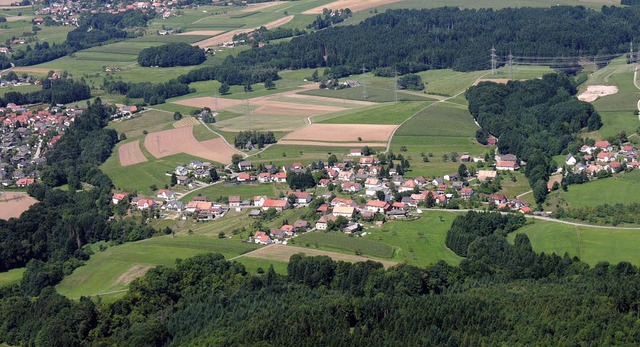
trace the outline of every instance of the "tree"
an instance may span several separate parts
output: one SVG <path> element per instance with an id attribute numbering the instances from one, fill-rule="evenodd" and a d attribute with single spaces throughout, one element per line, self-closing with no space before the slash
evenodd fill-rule
<path id="1" fill-rule="evenodd" d="M 462 177 L 467 177 L 468 173 L 468 172 L 467 168 L 465 164 L 460 164 L 458 168 L 458 171 L 459 177 L 464 178 Z"/>
<path id="2" fill-rule="evenodd" d="M 264 88 L 268 90 L 275 89 L 276 87 L 275 83 L 271 79 L 267 79 L 264 83 Z"/>
<path id="3" fill-rule="evenodd" d="M 212 182 L 215 182 L 219 180 L 219 177 L 216 169 L 214 168 L 213 168 L 209 170 L 209 172 L 210 178 Z"/>
<path id="4" fill-rule="evenodd" d="M 384 201 L 385 201 L 386 197 L 386 195 L 383 191 L 379 190 L 377 191 L 376 192 L 376 196 L 377 200 Z"/>
<path id="5" fill-rule="evenodd" d="M 228 84 L 226 83 L 222 83 L 218 90 L 218 92 L 222 95 L 227 95 L 229 92 L 230 88 Z"/>
<path id="6" fill-rule="evenodd" d="M 178 182 L 177 180 L 177 176 L 175 172 L 174 171 L 171 175 L 170 182 L 171 186 L 175 186 Z"/>
<path id="7" fill-rule="evenodd" d="M 250 83 L 245 83 L 244 86 L 244 92 L 251 92 L 253 91 L 252 86 Z"/>
<path id="8" fill-rule="evenodd" d="M 173 116 L 174 120 L 176 120 L 177 121 L 182 119 L 183 117 L 183 115 L 179 112 L 175 112 Z"/>
<path id="9" fill-rule="evenodd" d="M 127 139 L 126 135 L 123 131 L 123 133 L 120 133 L 119 138 L 120 141 L 123 141 Z"/>
<path id="10" fill-rule="evenodd" d="M 232 164 L 237 167 L 238 163 L 243 159 L 243 156 L 239 154 L 233 154 L 231 160 L 232 158 Z"/>

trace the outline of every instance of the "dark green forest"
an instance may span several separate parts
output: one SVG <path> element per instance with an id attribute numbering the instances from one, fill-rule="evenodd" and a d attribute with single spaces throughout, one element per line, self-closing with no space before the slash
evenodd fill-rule
<path id="1" fill-rule="evenodd" d="M 183 66 L 198 65 L 205 61 L 206 59 L 204 51 L 200 48 L 184 43 L 172 43 L 155 47 L 144 48 L 139 54 L 137 60 L 140 66 L 147 67 L 153 66 L 164 67 Z"/>
<path id="2" fill-rule="evenodd" d="M 601 118 L 590 103 L 580 101 L 575 97 L 576 89 L 575 82 L 564 74 L 546 74 L 543 78 L 525 81 L 511 81 L 506 84 L 499 84 L 491 82 L 483 82 L 469 88 L 466 93 L 470 112 L 481 128 L 476 135 L 478 141 L 485 144 L 487 136 L 492 135 L 498 138 L 498 149 L 502 154 L 510 153 L 527 162 L 525 173 L 533 190 L 537 204 L 543 202 L 547 194 L 547 181 L 555 166 L 551 161 L 552 156 L 560 154 L 571 143 L 579 140 L 576 135 L 582 130 L 594 131 L 602 126 Z"/>
<path id="3" fill-rule="evenodd" d="M 24 93 L 13 91 L 5 93 L 3 97 L 0 97 L 0 106 L 4 107 L 8 103 L 14 103 L 18 105 L 22 105 L 42 103 L 53 104 L 65 104 L 87 99 L 91 98 L 90 87 L 81 81 L 75 81 L 71 79 L 62 79 L 50 80 L 46 78 L 42 80 L 42 89 L 34 92 Z"/>
<path id="4" fill-rule="evenodd" d="M 640 343 L 638 324 L 640 296 L 640 275 L 637 268 L 627 263 L 616 264 L 600 263 L 593 267 L 567 256 L 535 254 L 526 235 L 517 235 L 513 246 L 502 235 L 504 223 L 496 222 L 495 213 L 458 217 L 455 224 L 468 226 L 456 232 L 475 234 L 476 224 L 487 232 L 475 237 L 466 250 L 467 256 L 457 268 L 441 262 L 423 269 L 403 264 L 384 270 L 381 264 L 371 261 L 354 264 L 334 261 L 327 257 L 292 256 L 285 275 L 278 275 L 271 267 L 261 275 L 249 275 L 242 264 L 225 260 L 221 255 L 210 254 L 177 261 L 175 268 L 157 267 L 133 282 L 125 297 L 109 305 L 83 298 L 73 302 L 46 288 L 35 298 L 25 292 L 24 284 L 0 290 L 0 340 L 13 345 L 56 346 L 110 345 L 160 346 L 197 345 L 233 346 L 242 345 L 278 346 L 393 346 L 572 345 L 596 346 L 609 345 L 636 345 Z"/>

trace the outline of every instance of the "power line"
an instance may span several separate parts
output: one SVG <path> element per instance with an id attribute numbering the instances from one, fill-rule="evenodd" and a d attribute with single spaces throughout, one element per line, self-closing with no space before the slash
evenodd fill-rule
<path id="1" fill-rule="evenodd" d="M 367 70 L 363 64 L 361 71 L 362 71 L 363 77 L 363 84 L 362 99 L 367 99 L 368 96 L 367 91 L 367 87 L 366 74 Z"/>
<path id="2" fill-rule="evenodd" d="M 492 70 L 491 74 L 494 75 L 496 74 L 497 63 L 497 59 L 496 50 L 494 46 L 492 46 L 491 51 L 491 56 L 490 54 L 491 60 L 491 70 Z"/>

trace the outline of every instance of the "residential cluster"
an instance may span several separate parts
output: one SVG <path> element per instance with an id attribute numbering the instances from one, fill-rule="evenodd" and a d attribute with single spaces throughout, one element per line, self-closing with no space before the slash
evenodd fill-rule
<path id="1" fill-rule="evenodd" d="M 618 146 L 614 146 L 608 141 L 598 141 L 591 145 L 584 144 L 580 149 L 578 153 L 572 154 L 568 154 L 565 158 L 565 164 L 571 167 L 570 171 L 576 174 L 580 174 L 585 173 L 588 178 L 592 179 L 617 173 L 626 170 L 631 170 L 640 167 L 640 163 L 638 160 L 638 149 L 630 144 L 625 144 Z"/>

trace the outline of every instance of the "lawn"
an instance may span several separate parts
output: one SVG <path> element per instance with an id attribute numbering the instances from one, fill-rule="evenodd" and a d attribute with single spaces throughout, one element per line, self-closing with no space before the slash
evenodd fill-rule
<path id="1" fill-rule="evenodd" d="M 615 230 L 580 227 L 551 222 L 535 221 L 509 235 L 508 239 L 513 242 L 516 233 L 525 233 L 529 238 L 535 252 L 555 253 L 561 256 L 566 252 L 571 256 L 577 256 L 588 264 L 593 265 L 600 261 L 607 261 L 614 264 L 623 261 L 628 261 L 639 267 L 640 263 L 640 241 L 637 230 Z"/>
<path id="2" fill-rule="evenodd" d="M 231 238 L 221 239 L 203 236 L 189 235 L 182 235 L 174 238 L 169 236 L 151 238 L 147 240 L 110 247 L 104 251 L 95 253 L 87 263 L 68 276 L 56 287 L 59 293 L 68 297 L 76 299 L 82 296 L 94 296 L 116 291 L 126 290 L 128 284 L 124 277 L 133 266 L 155 266 L 159 265 L 174 266 L 177 258 L 185 259 L 200 254 L 213 252 L 222 254 L 228 258 L 242 254 L 257 248 L 257 245 L 242 243 L 238 238 Z"/>
<path id="3" fill-rule="evenodd" d="M 12 86 L 4 87 L 0 88 L 0 96 L 4 97 L 6 93 L 11 92 L 29 93 L 31 92 L 38 91 L 42 90 L 42 86 L 34 85 L 25 85 L 21 86 Z"/>
<path id="4" fill-rule="evenodd" d="M 320 248 L 324 250 L 332 251 L 388 259 L 392 258 L 394 254 L 394 247 L 390 246 L 386 244 L 368 239 L 365 237 L 359 237 L 351 235 L 347 235 L 339 232 L 310 232 L 295 238 L 295 245 L 298 246 Z"/>
<path id="5" fill-rule="evenodd" d="M 201 142 L 218 138 L 219 137 L 208 129 L 208 128 L 201 124 L 202 125 L 197 125 L 193 127 L 193 134 L 196 140 Z"/>
<path id="6" fill-rule="evenodd" d="M 14 269 L 4 272 L 0 272 L 0 287 L 3 287 L 19 283 L 21 280 L 23 275 L 26 270 L 26 268 L 16 268 L 18 269 Z"/>
<path id="7" fill-rule="evenodd" d="M 264 195 L 274 198 L 278 197 L 276 189 L 273 184 L 254 184 L 232 185 L 222 183 L 198 190 L 198 191 L 187 195 L 180 200 L 187 202 L 192 200 L 194 196 L 201 195 L 208 197 L 211 201 L 215 201 L 220 197 L 225 197 L 239 195 L 243 199 L 250 199 L 255 196 Z"/>
<path id="8" fill-rule="evenodd" d="M 402 102 L 400 103 L 369 107 L 366 109 L 328 119 L 321 120 L 317 123 L 340 124 L 399 124 L 401 123 L 414 114 L 425 107 L 428 104 L 424 102 Z"/>
<path id="9" fill-rule="evenodd" d="M 620 173 L 610 178 L 602 179 L 579 185 L 570 185 L 567 192 L 560 190 L 550 194 L 548 202 L 551 206 L 555 206 L 556 204 L 574 207 L 594 206 L 603 204 L 630 203 L 635 203 L 640 202 L 640 196 L 638 193 L 638 187 L 640 184 L 640 170 L 635 170 L 628 173 Z"/>
<path id="10" fill-rule="evenodd" d="M 263 152 L 254 156 L 250 157 L 250 161 L 254 162 L 273 163 L 278 165 L 288 163 L 290 163 L 295 160 L 307 164 L 319 159 L 326 160 L 332 153 L 339 157 L 342 156 L 347 156 L 350 152 L 350 148 L 346 147 L 311 146 L 278 145 L 277 144 L 270 147 Z"/>

